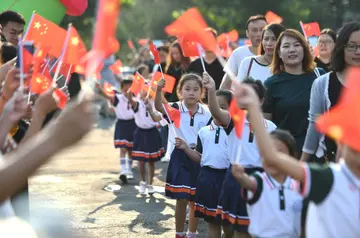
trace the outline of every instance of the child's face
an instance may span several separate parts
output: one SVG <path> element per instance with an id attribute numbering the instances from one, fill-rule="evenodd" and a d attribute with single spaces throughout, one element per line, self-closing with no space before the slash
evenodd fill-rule
<path id="1" fill-rule="evenodd" d="M 187 80 L 183 85 L 181 91 L 181 96 L 185 103 L 185 104 L 192 105 L 197 103 L 201 98 L 201 88 L 199 84 L 196 80 Z"/>
<path id="2" fill-rule="evenodd" d="M 218 103 L 220 108 L 224 110 L 228 110 L 229 106 L 229 105 L 225 97 L 223 96 L 217 96 L 216 99 L 217 97 L 217 101 Z"/>
<path id="3" fill-rule="evenodd" d="M 282 152 L 282 153 L 290 155 L 290 152 L 287 146 L 281 141 L 277 139 L 273 138 L 272 137 L 273 143 L 275 147 L 278 152 Z M 263 167 L 266 172 L 272 176 L 273 176 L 277 175 L 281 173 L 280 171 L 273 167 L 272 166 L 271 164 L 267 164 L 267 163 L 263 161 Z"/>
<path id="4" fill-rule="evenodd" d="M 132 84 L 130 83 L 125 83 L 127 84 L 123 84 L 122 89 L 122 91 L 126 91 L 125 92 L 129 90 Z"/>
<path id="5" fill-rule="evenodd" d="M 146 68 L 142 71 L 141 75 L 146 79 L 150 78 L 149 77 L 149 70 L 150 69 Z"/>
<path id="6" fill-rule="evenodd" d="M 360 177 L 360 152 L 356 151 L 345 145 L 341 145 L 343 146 L 343 149 L 342 154 L 346 162 L 350 169 Z"/>

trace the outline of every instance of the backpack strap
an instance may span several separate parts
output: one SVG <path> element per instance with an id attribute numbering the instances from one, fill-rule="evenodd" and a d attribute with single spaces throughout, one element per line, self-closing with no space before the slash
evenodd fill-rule
<path id="1" fill-rule="evenodd" d="M 255 58 L 251 58 L 251 59 L 248 70 L 246 76 L 247 77 L 249 77 L 249 73 L 250 74 L 254 59 Z"/>

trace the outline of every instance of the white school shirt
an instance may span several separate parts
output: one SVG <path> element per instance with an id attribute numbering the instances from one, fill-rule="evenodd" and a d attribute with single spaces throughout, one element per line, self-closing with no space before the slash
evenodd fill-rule
<path id="1" fill-rule="evenodd" d="M 238 136 L 237 138 L 232 118 L 229 123 L 229 124 L 225 130 L 228 135 L 228 148 L 231 165 L 237 161 L 245 168 L 249 168 L 262 167 L 261 156 L 256 142 L 256 138 L 254 133 L 250 133 L 251 131 L 249 122 L 245 117 L 245 121 L 241 137 L 239 140 Z M 276 129 L 276 125 L 272 122 L 263 118 L 265 128 L 269 133 Z"/>
<path id="2" fill-rule="evenodd" d="M 301 215 L 303 198 L 298 192 L 298 183 L 289 177 L 288 176 L 283 184 L 278 183 L 277 181 L 265 172 L 262 173 L 256 172 L 253 176 L 258 184 L 255 192 L 247 191 L 249 200 L 247 205 L 247 209 L 250 221 L 249 229 L 249 233 L 255 237 L 264 238 L 272 237 L 281 238 L 296 238 L 300 237 L 301 231 Z"/>
<path id="3" fill-rule="evenodd" d="M 197 136 L 199 131 L 202 127 L 206 126 L 210 119 L 211 118 L 211 114 L 209 110 L 205 105 L 198 103 L 199 106 L 197 111 L 193 116 L 183 101 L 179 102 L 175 102 L 172 106 L 180 111 L 180 128 L 174 127 L 176 132 L 176 136 L 183 138 L 190 146 L 195 147 L 197 142 Z M 173 126 L 175 125 L 170 125 Z"/>
<path id="4" fill-rule="evenodd" d="M 230 71 L 236 76 L 238 75 L 238 71 L 241 63 L 243 59 L 249 56 L 256 56 L 250 51 L 249 46 L 241 46 L 234 50 L 230 56 L 225 66 L 224 71 L 225 72 Z"/>
<path id="5" fill-rule="evenodd" d="M 201 167 L 206 166 L 210 167 L 214 169 L 225 169 L 229 168 L 230 163 L 228 153 L 228 137 L 223 127 L 217 126 L 213 120 L 212 120 L 210 125 L 201 128 L 198 134 L 198 137 L 196 149 L 198 152 L 202 154 L 200 163 Z"/>
<path id="6" fill-rule="evenodd" d="M 0 203 L 0 219 L 5 219 L 13 217 L 15 217 L 15 213 L 11 204 L 10 199 L 7 199 Z M 3 160 L 2 154 L 0 152 L 0 164 L 2 159 Z"/>
<path id="7" fill-rule="evenodd" d="M 338 164 L 330 163 L 330 166 L 320 166 L 304 164 L 305 177 L 305 181 L 302 185 L 302 195 L 310 199 L 306 224 L 306 237 L 313 238 L 336 238 L 340 237 L 349 238 L 356 238 L 360 237 L 360 179 L 351 172 L 342 159 Z"/>
<path id="8" fill-rule="evenodd" d="M 239 81 L 241 81 L 245 79 L 249 71 L 249 76 L 255 80 L 260 80 L 262 83 L 268 78 L 273 75 L 272 74 L 269 66 L 267 65 L 262 64 L 257 61 L 256 57 L 250 56 L 252 57 L 247 57 L 243 59 L 239 68 L 237 79 Z M 251 64 L 250 72 L 249 69 L 250 65 Z M 251 63 L 252 60 L 252 65 Z"/>
<path id="9" fill-rule="evenodd" d="M 134 110 L 134 116 L 135 122 L 137 126 L 138 127 L 142 129 L 148 129 L 159 126 L 159 123 L 154 121 L 153 120 L 149 112 L 147 112 L 146 107 L 144 101 L 139 99 L 136 106 Z M 155 114 L 162 115 L 159 113 L 155 110 L 153 101 L 148 102 L 150 103 L 153 109 L 153 113 Z"/>
<path id="10" fill-rule="evenodd" d="M 126 96 L 122 93 L 116 93 L 114 98 L 114 102 L 113 104 L 115 108 L 115 112 L 118 119 L 123 120 L 127 120 L 134 119 L 134 112 L 129 101 Z"/>

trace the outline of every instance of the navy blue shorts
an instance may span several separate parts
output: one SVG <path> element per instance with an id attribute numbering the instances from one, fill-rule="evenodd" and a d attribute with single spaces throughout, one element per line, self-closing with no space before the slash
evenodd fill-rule
<path id="1" fill-rule="evenodd" d="M 115 148 L 125 148 L 131 150 L 132 150 L 133 146 L 133 135 L 137 127 L 134 120 L 135 119 L 125 120 L 118 119 L 116 123 L 115 131 L 114 136 L 114 144 Z"/>
<path id="2" fill-rule="evenodd" d="M 186 199 L 191 201 L 195 201 L 194 200 L 196 189 L 197 179 L 200 167 L 200 164 L 194 162 L 186 155 L 184 151 L 179 149 L 175 148 L 171 155 L 166 178 L 165 195 L 170 198 L 175 199 Z"/>
<path id="3" fill-rule="evenodd" d="M 200 168 L 200 172 L 198 178 L 197 188 L 195 196 L 195 217 L 204 218 L 205 221 L 209 223 L 217 223 L 221 224 L 221 220 L 216 216 L 217 207 L 220 195 L 227 169 L 215 169 L 205 166 Z"/>
<path id="4" fill-rule="evenodd" d="M 160 136 L 159 130 L 156 127 L 148 129 L 136 128 L 134 135 L 134 146 L 132 152 L 132 159 L 134 160 L 148 162 L 156 162 L 160 160 L 164 155 L 164 150 Z"/>
<path id="5" fill-rule="evenodd" d="M 227 226 L 232 226 L 233 229 L 239 232 L 247 232 L 249 224 L 249 218 L 247 212 L 246 202 L 241 196 L 241 188 L 240 184 L 236 181 L 231 172 L 232 165 L 231 164 L 225 176 L 225 177 L 217 208 L 217 215 L 218 219 L 221 219 L 222 225 Z M 246 168 L 245 171 L 247 174 L 251 174 L 257 171 L 263 171 L 263 168 Z"/>

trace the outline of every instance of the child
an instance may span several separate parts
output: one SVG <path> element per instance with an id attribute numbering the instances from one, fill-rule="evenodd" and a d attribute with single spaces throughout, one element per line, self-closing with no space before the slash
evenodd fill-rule
<path id="1" fill-rule="evenodd" d="M 175 215 L 176 225 L 176 237 L 185 237 L 184 226 L 186 215 L 186 210 L 187 204 L 191 201 L 190 207 L 189 230 L 187 237 L 196 237 L 196 232 L 198 219 L 194 215 L 194 210 L 193 201 L 196 189 L 197 178 L 199 170 L 199 164 L 194 162 L 187 156 L 183 150 L 175 148 L 172 153 L 167 172 L 165 193 L 169 198 L 177 199 Z M 197 135 L 199 130 L 206 125 L 211 117 L 211 115 L 207 108 L 200 102 L 204 91 L 201 78 L 197 75 L 193 74 L 185 74 L 181 79 L 177 87 L 177 95 L 182 100 L 171 105 L 180 111 L 180 128 L 176 128 L 176 135 L 184 139 L 191 149 L 195 149 L 197 140 Z M 158 81 L 158 86 L 156 94 L 155 105 L 156 109 L 166 117 L 166 113 L 161 102 L 161 91 L 165 84 L 165 80 Z"/>
<path id="2" fill-rule="evenodd" d="M 225 130 L 228 135 L 228 152 L 231 164 L 237 161 L 245 168 L 245 172 L 248 174 L 258 171 L 263 172 L 260 154 L 254 136 L 251 125 L 247 119 L 245 121 L 241 139 L 236 137 L 234 127 L 234 123 L 228 111 L 221 109 L 218 104 L 215 95 L 215 81 L 206 73 L 204 73 L 204 86 L 208 91 L 208 96 L 209 108 L 212 114 L 213 118 L 217 120 L 221 125 L 225 127 Z M 248 237 L 248 230 L 249 220 L 246 207 L 246 201 L 241 198 L 240 193 L 240 186 L 231 173 L 231 165 L 230 166 L 226 174 L 220 197 L 217 212 L 218 218 L 222 220 L 222 223 L 226 237 L 232 237 L 233 229 L 235 232 L 235 237 Z M 261 101 L 264 101 L 265 89 L 260 80 L 255 81 L 251 79 L 244 79 L 243 83 L 247 84 L 256 90 L 257 94 Z M 272 131 L 276 128 L 275 124 L 270 121 L 263 119 L 263 122 L 269 132 Z"/>
<path id="3" fill-rule="evenodd" d="M 121 83 L 121 92 L 115 92 L 115 96 L 112 102 L 115 108 L 115 112 L 118 119 L 116 123 L 114 138 L 114 142 L 115 148 L 120 148 L 120 161 L 121 173 L 119 178 L 123 183 L 127 183 L 127 179 L 133 179 L 132 166 L 133 135 L 136 128 L 134 117 L 134 112 L 132 108 L 131 103 L 125 93 L 130 89 L 132 83 L 132 79 L 124 79 Z M 126 154 L 128 159 L 126 167 Z"/>
<path id="4" fill-rule="evenodd" d="M 230 164 L 227 146 L 228 142 L 227 139 L 228 137 L 223 127 L 220 127 L 218 122 L 214 119 L 206 126 L 199 130 L 196 149 L 192 151 L 185 141 L 179 138 L 176 138 L 176 147 L 183 150 L 193 162 L 200 163 L 201 167 L 198 179 L 195 197 L 195 216 L 202 218 L 209 224 L 208 237 L 221 237 L 221 223 L 216 217 L 216 211 L 219 197 L 227 169 Z M 220 106 L 223 110 L 227 110 L 232 99 L 232 92 L 228 90 L 218 90 L 216 93 L 217 99 Z"/>
<path id="5" fill-rule="evenodd" d="M 306 226 L 306 236 L 319 238 L 326 237 L 360 237 L 359 215 L 360 207 L 359 199 L 360 185 L 360 158 L 359 145 L 354 141 L 347 141 L 346 144 L 342 143 L 343 150 L 342 151 L 343 159 L 337 164 L 330 163 L 330 165 L 324 166 L 320 166 L 308 164 L 298 161 L 291 156 L 274 150 L 274 143 L 262 124 L 261 117 L 260 103 L 253 90 L 245 85 L 235 85 L 236 91 L 236 99 L 239 107 L 247 108 L 250 116 L 250 120 L 253 126 L 262 155 L 265 162 L 273 167 L 297 180 L 301 183 L 301 194 L 306 198 L 310 200 Z M 352 129 L 356 134 L 357 127 L 353 125 Z M 354 115 L 360 111 L 356 111 Z"/>
<path id="6" fill-rule="evenodd" d="M 247 210 L 250 218 L 249 232 L 252 236 L 259 237 L 300 237 L 300 225 L 302 206 L 302 197 L 297 191 L 297 182 L 279 170 L 264 163 L 263 166 L 265 172 L 261 173 L 258 172 L 250 176 L 245 173 L 244 167 L 236 164 L 232 167 L 232 173 L 243 189 L 249 190 L 248 194 L 242 194 L 247 198 L 248 206 Z M 276 150 L 291 156 L 297 159 L 296 145 L 296 141 L 290 133 L 282 130 L 276 129 L 270 133 Z"/>
<path id="7" fill-rule="evenodd" d="M 149 195 L 154 193 L 154 189 L 152 185 L 154 176 L 155 166 L 154 162 L 159 161 L 162 157 L 164 153 L 164 149 L 161 144 L 161 140 L 159 131 L 157 128 L 158 122 L 162 120 L 162 116 L 156 111 L 153 110 L 154 106 L 152 102 L 145 98 L 147 93 L 146 91 L 142 91 L 138 101 L 134 101 L 131 93 L 127 93 L 128 99 L 131 104 L 133 109 L 135 113 L 135 122 L 137 127 L 134 133 L 134 146 L 132 152 L 132 159 L 139 161 L 140 176 L 141 176 L 140 186 L 139 190 L 140 194 L 144 194 L 147 187 Z M 145 177 L 145 163 L 148 163 L 148 185 L 145 178 Z"/>

